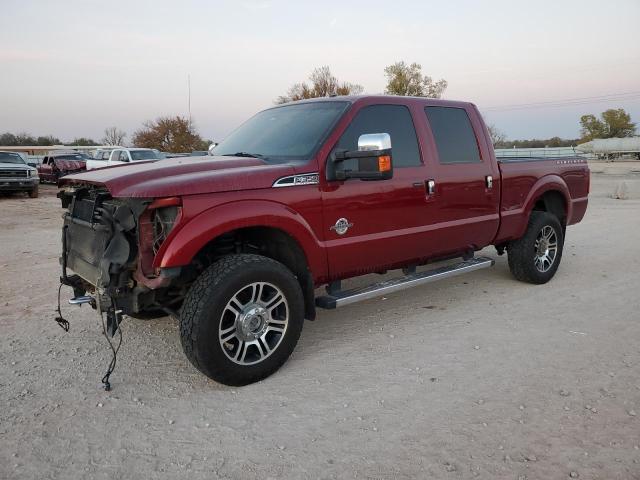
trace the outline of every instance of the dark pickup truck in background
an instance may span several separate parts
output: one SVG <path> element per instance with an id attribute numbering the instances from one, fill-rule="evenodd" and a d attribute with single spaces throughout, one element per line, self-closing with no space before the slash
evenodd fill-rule
<path id="1" fill-rule="evenodd" d="M 0 151 L 0 192 L 26 192 L 30 198 L 34 198 L 38 197 L 38 191 L 39 179 L 37 169 L 27 164 L 23 157 L 18 152 L 4 151 Z"/>
<path id="2" fill-rule="evenodd" d="M 553 278 L 561 259 L 566 227 L 580 221 L 586 212 L 590 178 L 586 160 L 579 158 L 496 160 L 488 132 L 477 108 L 472 103 L 392 96 L 364 96 L 317 99 L 282 105 L 256 114 L 216 147 L 210 160 L 181 158 L 100 170 L 61 178 L 60 198 L 66 210 L 63 231 L 63 282 L 75 288 L 73 303 L 90 303 L 107 317 L 109 333 L 114 334 L 122 315 L 149 317 L 172 314 L 179 319 L 182 344 L 189 361 L 207 376 L 228 385 L 242 385 L 265 378 L 285 362 L 297 343 L 305 318 L 314 320 L 316 307 L 334 308 L 383 294 L 493 265 L 491 258 L 474 257 L 474 252 L 493 244 L 500 255 L 506 251 L 511 271 L 518 280 L 541 284 Z M 394 269 L 404 271 L 395 279 L 352 290 L 341 289 L 341 279 Z M 419 272 L 417 266 L 454 257 L 461 261 Z M 316 297 L 315 289 L 326 284 L 326 294 Z"/>

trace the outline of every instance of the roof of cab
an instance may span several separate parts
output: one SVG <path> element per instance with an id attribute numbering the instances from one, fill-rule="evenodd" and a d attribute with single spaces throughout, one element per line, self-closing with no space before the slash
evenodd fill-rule
<path id="1" fill-rule="evenodd" d="M 413 103 L 419 103 L 455 107 L 474 105 L 473 102 L 437 99 L 426 97 L 404 96 L 392 95 L 347 95 L 343 96 L 339 96 L 319 97 L 295 101 L 277 105 L 274 108 L 281 106 L 308 103 L 339 101 L 345 101 L 351 103 L 357 103 L 363 101 L 369 102 L 377 100 L 381 102 L 385 102 L 391 100 L 395 102 L 408 104 Z"/>

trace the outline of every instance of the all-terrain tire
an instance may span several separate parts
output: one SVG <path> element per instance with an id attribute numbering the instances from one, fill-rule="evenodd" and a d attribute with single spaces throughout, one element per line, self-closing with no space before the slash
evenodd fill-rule
<path id="1" fill-rule="evenodd" d="M 38 186 L 35 186 L 34 188 L 29 191 L 28 192 L 29 197 L 32 198 L 38 198 L 39 192 Z"/>
<path id="2" fill-rule="evenodd" d="M 553 278 L 559 266 L 562 256 L 564 240 L 564 229 L 556 216 L 547 212 L 533 211 L 529 220 L 526 232 L 520 239 L 510 242 L 507 248 L 508 254 L 508 262 L 511 273 L 517 280 L 535 284 L 544 284 Z M 540 242 L 548 235 L 555 240 L 555 252 L 553 256 L 553 260 L 545 259 L 544 248 L 539 249 Z M 551 248 L 547 248 L 546 252 L 551 252 Z"/>
<path id="3" fill-rule="evenodd" d="M 301 288 L 295 276 L 281 263 L 263 256 L 247 254 L 235 254 L 221 258 L 205 270 L 190 287 L 180 311 L 180 336 L 184 352 L 191 363 L 208 377 L 220 383 L 233 386 L 242 386 L 261 380 L 275 372 L 283 365 L 295 348 L 301 332 L 304 320 L 304 302 Z M 257 283 L 271 285 L 274 292 L 278 290 L 286 301 L 277 308 L 288 316 L 283 335 L 268 333 L 271 337 L 271 343 L 274 347 L 266 357 L 252 364 L 240 364 L 230 358 L 242 342 L 239 337 L 223 344 L 222 331 L 229 328 L 231 300 L 238 297 Z M 267 350 L 262 342 L 259 346 L 247 341 L 244 348 L 245 357 L 250 353 L 259 357 Z M 235 316 L 237 322 L 248 316 L 247 310 L 243 315 Z M 246 308 L 255 305 L 248 301 Z M 247 332 L 238 327 L 237 332 Z M 272 339 L 276 336 L 277 344 Z M 266 317 L 271 318 L 270 311 Z"/>

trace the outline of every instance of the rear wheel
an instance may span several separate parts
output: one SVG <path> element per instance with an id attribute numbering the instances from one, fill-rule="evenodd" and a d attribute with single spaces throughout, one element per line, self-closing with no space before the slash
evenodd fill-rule
<path id="1" fill-rule="evenodd" d="M 564 239 L 564 231 L 557 217 L 547 212 L 533 211 L 529 220 L 528 226 L 524 236 L 508 244 L 508 261 L 511 272 L 516 279 L 535 284 L 542 284 L 551 280 L 557 271 L 562 255 Z"/>
<path id="2" fill-rule="evenodd" d="M 180 310 L 180 336 L 185 354 L 194 366 L 214 380 L 227 385 L 240 386 L 258 381 L 274 373 L 287 359 L 293 351 L 300 335 L 304 319 L 304 305 L 302 291 L 296 278 L 284 265 L 272 259 L 256 255 L 241 254 L 224 257 L 205 270 L 191 287 Z"/>

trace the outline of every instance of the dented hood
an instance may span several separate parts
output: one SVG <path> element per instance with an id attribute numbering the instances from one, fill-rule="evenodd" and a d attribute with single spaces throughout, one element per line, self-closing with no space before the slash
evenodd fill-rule
<path id="1" fill-rule="evenodd" d="M 105 186 L 113 197 L 126 197 L 151 198 L 254 189 L 270 188 L 277 179 L 295 173 L 291 165 L 281 164 L 271 165 L 258 158 L 222 157 L 182 157 L 151 162 L 140 162 L 92 170 L 78 174 L 67 176 L 60 180 L 61 185 L 87 184 Z"/>

